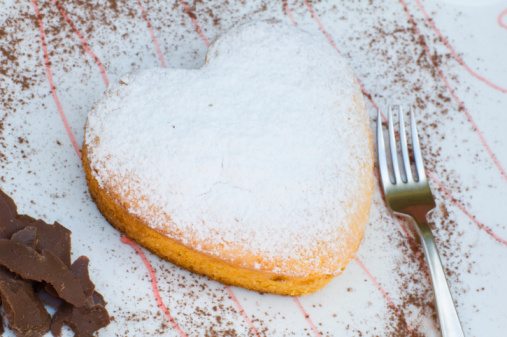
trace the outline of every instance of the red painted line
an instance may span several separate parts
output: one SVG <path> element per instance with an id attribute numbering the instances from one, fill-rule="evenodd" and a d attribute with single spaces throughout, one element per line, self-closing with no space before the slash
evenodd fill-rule
<path id="1" fill-rule="evenodd" d="M 360 260 L 358 257 L 355 257 L 355 260 L 367 275 L 373 283 L 383 295 L 397 316 L 403 321 L 405 321 L 407 330 L 411 333 L 412 336 L 415 336 L 414 332 L 410 327 L 404 318 L 402 314 L 395 305 L 394 303 L 387 293 L 377 281 L 369 271 Z"/>
<path id="2" fill-rule="evenodd" d="M 374 100 L 372 99 L 371 95 L 366 89 L 362 83 L 359 78 L 356 77 L 356 79 L 363 93 L 368 99 L 375 109 L 378 109 L 378 107 Z M 381 115 L 383 119 L 385 123 L 387 121 L 386 117 L 382 114 Z"/>
<path id="3" fill-rule="evenodd" d="M 141 0 L 137 0 L 140 7 L 142 15 L 146 22 L 153 41 L 155 45 L 159 58 L 163 67 L 165 68 L 166 66 L 163 56 L 163 55 L 160 49 L 156 38 L 149 19 L 142 5 Z"/>
<path id="4" fill-rule="evenodd" d="M 235 295 L 230 287 L 226 285 L 226 289 L 242 315 L 247 323 L 248 324 L 255 335 L 255 336 L 260 337 L 260 336 L 257 330 L 242 307 L 240 303 L 237 299 Z"/>
<path id="5" fill-rule="evenodd" d="M 418 6 L 429 24 L 444 44 L 449 50 L 455 59 L 473 76 L 486 84 L 491 87 L 504 93 L 507 93 L 507 89 L 501 87 L 491 82 L 471 69 L 456 52 L 452 47 L 448 41 L 441 33 L 437 28 L 432 20 L 427 13 L 420 0 L 416 0 Z M 498 19 L 499 24 L 502 26 L 501 18 L 502 14 L 501 14 Z M 506 11 L 503 13 L 507 13 L 507 9 Z M 504 28 L 507 28 L 505 25 Z"/>
<path id="6" fill-rule="evenodd" d="M 436 179 L 430 172 L 427 172 L 428 177 L 434 181 L 446 195 L 450 198 L 452 202 L 470 218 L 479 228 L 483 230 L 493 238 L 497 241 L 507 246 L 507 240 L 501 238 L 494 233 L 491 229 L 480 222 L 459 202 L 453 197 L 449 190 L 446 189 L 441 182 Z"/>
<path id="7" fill-rule="evenodd" d="M 39 29 L 42 47 L 44 54 L 44 59 L 46 70 L 46 74 L 50 85 L 51 91 L 61 118 L 68 135 L 75 150 L 80 159 L 81 157 L 81 152 L 72 132 L 69 125 L 58 97 L 55 86 L 53 80 L 50 65 L 49 56 L 46 44 L 43 24 L 39 9 L 35 0 L 30 0 L 35 10 L 39 26 Z"/>
<path id="8" fill-rule="evenodd" d="M 205 36 L 202 31 L 196 19 L 194 14 L 191 12 L 187 4 L 184 0 L 180 0 L 181 5 L 182 5 L 187 13 L 190 17 L 194 24 L 198 33 L 201 37 L 208 48 L 210 45 L 210 44 Z"/>
<path id="9" fill-rule="evenodd" d="M 310 318 L 310 317 L 304 309 L 298 298 L 299 297 L 294 296 L 293 298 L 300 310 L 306 319 L 312 330 L 317 337 L 321 337 L 321 335 L 314 324 Z"/>
<path id="10" fill-rule="evenodd" d="M 58 9 L 64 18 L 71 27 L 74 32 L 79 38 L 82 42 L 85 50 L 95 61 L 99 67 L 104 81 L 107 87 L 108 83 L 109 84 L 104 67 L 103 66 L 99 59 L 90 49 L 88 45 L 87 41 L 83 36 L 77 29 L 66 13 L 60 5 L 58 1 L 56 0 L 52 0 L 52 1 Z"/>
<path id="11" fill-rule="evenodd" d="M 170 322 L 174 329 L 183 337 L 187 337 L 188 336 L 184 333 L 173 319 L 168 310 L 164 304 L 159 293 L 155 273 L 154 273 L 150 263 L 140 248 L 132 241 L 126 237 L 122 237 L 121 242 L 129 245 L 138 253 L 145 265 L 151 278 L 152 288 L 155 295 L 156 300 L 159 307 L 164 313 L 167 318 Z"/>
<path id="12" fill-rule="evenodd" d="M 313 18 L 316 22 L 321 30 L 332 46 L 339 54 L 341 54 L 334 42 L 331 38 L 327 31 L 324 28 L 320 20 L 307 0 L 303 0 L 306 6 L 310 12 Z"/>
<path id="13" fill-rule="evenodd" d="M 489 146 L 481 132 L 472 117 L 467 110 L 462 102 L 457 96 L 454 91 L 451 87 L 447 79 L 444 75 L 441 69 L 436 64 L 434 60 L 430 50 L 426 43 L 424 43 L 424 39 L 415 22 L 413 17 L 409 11 L 404 0 L 400 0 L 410 20 L 419 39 L 423 42 L 422 44 L 428 58 L 438 72 L 442 80 L 443 80 L 451 95 L 458 104 L 465 114 L 472 125 L 473 129 L 476 133 L 480 139 L 486 149 L 486 150 L 499 170 L 504 179 L 507 180 L 507 174 L 502 166 Z"/>
<path id="14" fill-rule="evenodd" d="M 292 13 L 287 3 L 287 0 L 282 0 L 283 2 L 283 7 L 285 11 L 287 16 L 289 17 L 291 21 L 294 26 L 297 26 L 297 24 L 293 17 Z"/>
<path id="15" fill-rule="evenodd" d="M 506 8 L 503 12 L 502 11 L 498 17 L 498 20 L 497 20 L 500 27 L 507 29 L 507 23 L 504 23 L 503 20 L 504 17 L 507 17 L 507 10 Z"/>
<path id="16" fill-rule="evenodd" d="M 306 6 L 310 12 L 313 18 L 316 22 L 320 29 L 323 33 L 333 48 L 341 55 L 340 51 L 335 44 L 331 37 L 325 29 L 320 20 L 307 0 L 303 0 Z M 356 77 L 356 80 L 365 96 L 367 96 L 374 107 L 375 109 L 379 109 L 375 102 L 371 99 L 371 96 L 365 88 L 360 79 Z"/>

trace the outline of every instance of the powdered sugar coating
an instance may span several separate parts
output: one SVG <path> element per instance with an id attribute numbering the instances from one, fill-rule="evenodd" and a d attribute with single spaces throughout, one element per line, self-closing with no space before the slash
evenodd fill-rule
<path id="1" fill-rule="evenodd" d="M 335 274 L 343 268 L 342 264 L 329 262 L 330 257 L 342 256 L 350 222 L 370 203 L 372 156 L 370 131 L 360 89 L 345 62 L 328 44 L 296 28 L 272 22 L 258 22 L 240 26 L 219 38 L 209 49 L 206 64 L 199 70 L 169 69 L 150 69 L 127 75 L 110 87 L 89 113 L 85 135 L 92 172 L 101 186 L 113 194 L 120 195 L 131 213 L 138 216 L 153 228 L 186 245 L 213 256 L 220 256 L 231 262 L 239 262 L 242 266 L 302 277 L 310 273 Z"/>

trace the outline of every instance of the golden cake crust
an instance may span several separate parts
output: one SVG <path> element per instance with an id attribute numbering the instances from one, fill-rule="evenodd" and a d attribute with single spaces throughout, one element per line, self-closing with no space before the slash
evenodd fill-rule
<path id="1" fill-rule="evenodd" d="M 181 267 L 201 275 L 206 275 L 217 281 L 230 285 L 243 287 L 255 291 L 272 293 L 282 295 L 300 296 L 316 292 L 329 283 L 337 275 L 310 275 L 306 277 L 293 277 L 252 269 L 242 268 L 194 250 L 164 235 L 144 224 L 140 218 L 129 213 L 121 202 L 112 197 L 100 186 L 92 174 L 87 155 L 87 147 L 85 143 L 82 152 L 82 161 L 90 193 L 99 210 L 113 227 L 153 253 Z M 357 244 L 361 241 L 364 230 L 359 230 Z M 358 247 L 352 247 L 351 250 L 356 251 Z M 353 258 L 352 254 L 347 260 Z"/>

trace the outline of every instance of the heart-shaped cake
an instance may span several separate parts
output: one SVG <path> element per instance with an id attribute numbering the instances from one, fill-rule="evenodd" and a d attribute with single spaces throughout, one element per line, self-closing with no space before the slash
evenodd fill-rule
<path id="1" fill-rule="evenodd" d="M 116 84 L 111 85 L 88 113 L 83 150 L 83 163 L 92 197 L 108 221 L 126 235 L 156 254 L 183 267 L 222 282 L 264 292 L 291 295 L 307 294 L 320 289 L 342 271 L 355 254 L 362 239 L 367 221 L 373 187 L 371 134 L 362 92 L 343 58 L 326 43 L 296 28 L 271 21 L 243 24 L 220 36 L 209 48 L 204 66 L 199 70 L 176 69 L 149 69 L 126 75 Z"/>

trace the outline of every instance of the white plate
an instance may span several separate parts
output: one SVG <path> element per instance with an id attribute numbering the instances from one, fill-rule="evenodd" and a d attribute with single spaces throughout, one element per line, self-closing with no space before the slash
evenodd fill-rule
<path id="1" fill-rule="evenodd" d="M 280 297 L 231 288 L 184 271 L 144 251 L 156 274 L 160 296 L 180 330 L 174 328 L 155 300 L 151 280 L 143 261 L 130 246 L 121 243 L 119 234 L 108 225 L 89 196 L 80 163 L 69 133 L 80 147 L 87 111 L 109 82 L 134 69 L 162 66 L 196 68 L 203 64 L 207 47 L 204 38 L 210 41 L 236 23 L 274 17 L 328 40 L 346 57 L 372 100 L 366 99 L 374 128 L 375 104 L 383 108 L 392 101 L 415 105 L 426 161 L 439 207 L 433 214 L 437 239 L 466 336 L 503 336 L 507 311 L 506 270 L 507 241 L 507 175 L 507 138 L 504 131 L 507 124 L 507 93 L 491 85 L 507 88 L 507 30 L 498 23 L 507 3 L 471 8 L 437 0 L 419 0 L 436 27 L 432 27 L 415 0 L 380 4 L 329 2 L 311 3 L 313 13 L 304 1 L 272 2 L 250 1 L 246 4 L 225 1 L 188 3 L 193 15 L 188 15 L 183 2 L 159 0 L 122 2 L 99 0 L 80 3 L 59 2 L 63 15 L 53 1 L 34 0 L 20 4 L 4 0 L 0 17 L 2 59 L 0 104 L 2 169 L 0 187 L 16 200 L 20 212 L 52 222 L 58 221 L 72 230 L 73 259 L 85 254 L 91 258 L 91 277 L 108 302 L 108 309 L 114 320 L 98 336 L 181 336 L 180 331 L 188 335 L 294 336 L 438 336 L 430 285 L 420 258 L 403 229 L 407 227 L 388 212 L 376 185 L 369 226 L 356 260 L 351 262 L 344 273 L 319 293 L 300 298 Z M 35 4 L 39 9 L 50 66 L 46 68 Z M 432 65 L 417 33 L 424 37 L 425 45 L 439 68 Z M 49 68 L 62 116 L 49 84 Z M 69 134 L 64 126 L 62 115 L 68 122 Z M 408 14 L 418 26 L 416 31 Z"/>

